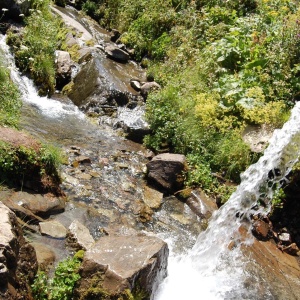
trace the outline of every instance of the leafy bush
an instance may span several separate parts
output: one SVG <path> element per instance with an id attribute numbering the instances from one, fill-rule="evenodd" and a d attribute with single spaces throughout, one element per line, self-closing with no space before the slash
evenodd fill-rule
<path id="1" fill-rule="evenodd" d="M 58 184 L 60 181 L 58 170 L 60 165 L 64 160 L 61 150 L 51 145 L 44 145 L 38 150 L 22 146 L 16 147 L 4 142 L 0 141 L 0 179 L 8 183 L 12 182 L 17 183 L 30 179 L 31 180 L 42 180 L 43 188 L 52 190 L 52 184 Z"/>
<path id="2" fill-rule="evenodd" d="M 16 86 L 12 81 L 10 77 L 9 71 L 3 66 L 0 66 L 0 91 L 1 89 L 0 98 L 0 126 L 6 126 L 17 127 L 19 119 L 20 114 L 20 110 L 22 105 L 20 94 Z M 1 65 L 2 65 L 3 59 L 0 55 L 0 61 Z"/>
<path id="3" fill-rule="evenodd" d="M 48 280 L 47 275 L 43 272 L 38 272 L 38 273 L 32 286 L 32 290 L 33 294 L 35 300 L 65 300 L 72 299 L 73 291 L 75 284 L 80 278 L 79 272 L 79 268 L 81 264 L 81 260 L 76 257 L 72 257 L 74 258 L 69 258 L 59 263 L 55 270 L 53 279 Z"/>
<path id="4" fill-rule="evenodd" d="M 8 43 L 14 46 L 13 49 L 15 53 L 16 63 L 19 68 L 24 72 L 29 72 L 32 76 L 34 81 L 40 88 L 39 93 L 43 95 L 51 95 L 55 89 L 55 76 L 54 53 L 58 45 L 57 33 L 59 29 L 59 20 L 52 15 L 49 7 L 50 1 L 36 1 L 38 0 L 32 2 L 32 8 L 30 16 L 25 19 L 26 26 L 21 37 L 13 33 L 8 34 Z"/>

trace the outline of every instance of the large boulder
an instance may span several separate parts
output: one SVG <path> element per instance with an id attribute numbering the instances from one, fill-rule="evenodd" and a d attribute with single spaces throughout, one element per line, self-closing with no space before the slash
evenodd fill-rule
<path id="1" fill-rule="evenodd" d="M 99 239 L 92 248 L 88 250 L 85 254 L 80 272 L 81 278 L 77 286 L 74 299 L 108 299 L 133 299 L 129 296 L 137 293 L 144 296 L 140 299 L 153 299 L 153 295 L 159 284 L 166 275 L 167 269 L 168 248 L 165 242 L 155 237 L 145 236 L 106 236 Z"/>
<path id="2" fill-rule="evenodd" d="M 94 58 L 85 64 L 75 77 L 72 83 L 65 87 L 65 91 L 74 104 L 78 106 L 87 112 L 98 111 L 100 110 L 105 112 L 111 110 L 115 111 L 117 106 L 125 106 L 130 100 L 136 98 L 124 88 L 123 83 L 105 69 L 100 59 Z"/>
<path id="3" fill-rule="evenodd" d="M 156 156 L 149 162 L 147 163 L 148 175 L 148 180 L 159 187 L 168 192 L 174 192 L 178 190 L 182 187 L 183 183 L 183 178 L 182 174 L 186 167 L 186 159 L 184 155 L 167 153 L 163 153 Z"/>
<path id="4" fill-rule="evenodd" d="M 19 22 L 23 19 L 22 15 L 28 15 L 31 4 L 31 0 L 1 0 L 0 3 L 0 11 L 7 9 L 7 11 L 5 11 L 5 17 L 7 17 L 11 18 L 15 21 Z"/>
<path id="5" fill-rule="evenodd" d="M 30 288 L 30 284 L 32 283 L 38 267 L 36 255 L 34 248 L 26 242 L 23 236 L 21 228 L 14 213 L 2 203 L 0 201 L 0 216 L 1 214 L 0 223 L 0 299 L 12 300 L 19 299 L 32 299 Z"/>

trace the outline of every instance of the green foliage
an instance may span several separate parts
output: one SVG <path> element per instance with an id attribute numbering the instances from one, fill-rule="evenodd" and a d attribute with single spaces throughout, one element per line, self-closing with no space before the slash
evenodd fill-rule
<path id="1" fill-rule="evenodd" d="M 9 70 L 2 66 L 3 59 L 0 55 L 0 91 L 1 89 L 0 98 L 0 126 L 4 126 L 17 127 L 19 119 L 20 114 L 20 110 L 22 105 L 20 94 L 16 86 L 10 78 Z"/>
<path id="2" fill-rule="evenodd" d="M 278 188 L 280 189 L 275 190 L 272 200 L 272 210 L 276 209 L 277 208 L 282 208 L 283 206 L 283 202 L 286 197 L 286 195 L 283 189 L 282 188 Z"/>
<path id="3" fill-rule="evenodd" d="M 170 151 L 187 154 L 191 170 L 186 174 L 188 186 L 199 185 L 208 192 L 224 194 L 226 198 L 231 189 L 225 188 L 212 174 L 225 174 L 226 179 L 239 183 L 239 174 L 258 158 L 242 140 L 241 134 L 247 125 L 258 125 L 267 124 L 271 127 L 278 128 L 285 122 L 291 108 L 300 97 L 300 12 L 298 1 L 278 0 L 235 0 L 231 1 L 215 0 L 174 0 L 170 1 L 146 0 L 137 1 L 121 0 L 78 1 L 85 11 L 108 29 L 117 28 L 121 33 L 121 41 L 133 49 L 136 57 L 163 88 L 159 91 L 151 93 L 147 100 L 147 117 L 152 133 L 145 138 L 145 145 L 157 151 Z"/>
<path id="4" fill-rule="evenodd" d="M 59 178 L 58 171 L 60 165 L 63 161 L 64 158 L 60 149 L 50 145 L 44 145 L 38 150 L 22 146 L 18 147 L 13 146 L 5 142 L 0 141 L 0 179 L 4 181 L 11 181 L 18 182 L 23 180 L 27 177 L 33 178 L 37 176 L 39 177 L 48 176 L 56 180 Z"/>
<path id="5" fill-rule="evenodd" d="M 32 2 L 32 8 L 30 16 L 25 19 L 26 26 L 21 37 L 11 32 L 8 36 L 8 43 L 13 46 L 17 66 L 24 72 L 29 72 L 32 76 L 34 81 L 40 88 L 39 92 L 43 95 L 51 95 L 55 89 L 55 76 L 54 53 L 58 45 L 57 34 L 60 24 L 57 18 L 55 18 L 51 12 L 49 7 L 50 1 L 39 1 L 37 0 Z"/>
<path id="6" fill-rule="evenodd" d="M 72 299 L 73 291 L 75 284 L 80 278 L 79 272 L 79 268 L 81 264 L 81 260 L 75 258 L 69 258 L 59 263 L 55 270 L 54 277 L 48 281 L 47 275 L 43 272 L 38 272 L 38 273 L 32 286 L 32 290 L 33 294 L 35 300 L 67 300 Z"/>

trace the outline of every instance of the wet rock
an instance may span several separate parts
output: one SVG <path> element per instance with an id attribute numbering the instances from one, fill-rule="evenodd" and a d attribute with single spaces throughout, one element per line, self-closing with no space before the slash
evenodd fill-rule
<path id="1" fill-rule="evenodd" d="M 270 238 L 271 230 L 271 226 L 270 224 L 265 222 L 262 220 L 257 220 L 253 222 L 252 227 L 252 232 L 255 237 L 261 240 L 266 240 Z"/>
<path id="2" fill-rule="evenodd" d="M 27 15 L 29 14 L 29 10 L 31 6 L 31 1 L 29 0 L 4 0 L 0 1 L 0 10 L 2 13 L 2 9 L 8 9 L 5 13 L 5 17 L 7 17 L 11 18 L 15 21 L 19 22 L 23 20 L 22 15 Z"/>
<path id="3" fill-rule="evenodd" d="M 89 157 L 82 155 L 80 157 L 79 155 L 76 159 L 76 162 L 77 160 L 80 164 L 84 164 L 88 165 L 91 164 L 91 159 Z"/>
<path id="4" fill-rule="evenodd" d="M 114 128 L 123 128 L 121 129 L 125 132 L 126 138 L 139 143 L 142 143 L 143 139 L 146 135 L 150 133 L 150 127 L 148 123 L 146 122 L 145 117 L 145 111 L 143 106 L 138 106 L 133 109 L 125 108 L 119 111 L 118 119 L 119 121 L 115 124 Z"/>
<path id="5" fill-rule="evenodd" d="M 124 83 L 117 78 L 115 74 L 109 74 L 109 70 L 107 70 L 101 65 L 101 61 L 97 58 L 93 58 L 85 64 L 77 74 L 73 80 L 73 82 L 66 90 L 67 95 L 73 102 L 76 105 L 86 112 L 98 110 L 102 110 L 106 113 L 115 112 L 117 106 L 125 106 L 130 100 L 136 98 L 132 94 L 128 92 L 128 89 L 124 87 Z"/>
<path id="6" fill-rule="evenodd" d="M 79 59 L 78 57 L 78 63 L 81 64 L 85 63 L 89 61 L 93 58 L 93 53 L 91 49 L 92 48 L 86 47 L 84 47 L 78 50 Z"/>
<path id="7" fill-rule="evenodd" d="M 139 81 L 137 80 L 130 80 L 130 84 L 132 88 L 133 88 L 137 91 L 140 91 L 141 89 L 141 85 Z"/>
<path id="8" fill-rule="evenodd" d="M 196 191 L 192 191 L 190 196 L 186 201 L 186 203 L 194 213 L 198 216 L 202 218 L 209 219 L 214 211 L 218 209 L 217 204 L 212 200 L 207 197 L 203 191 L 198 191 L 194 190 Z"/>
<path id="9" fill-rule="evenodd" d="M 143 190 L 143 199 L 144 203 L 150 207 L 152 209 L 157 209 L 161 206 L 163 198 L 163 193 L 162 193 L 147 186 L 145 186 Z"/>
<path id="10" fill-rule="evenodd" d="M 255 152 L 259 153 L 263 151 L 267 146 L 269 141 L 273 134 L 274 130 L 275 129 L 268 125 L 263 124 L 265 125 L 248 125 L 242 134 L 242 137 L 245 143 L 249 145 L 252 151 Z"/>
<path id="11" fill-rule="evenodd" d="M 87 250 L 91 248 L 94 243 L 95 242 L 88 229 L 83 224 L 76 220 L 74 220 L 71 224 L 68 229 L 67 238 L 67 244 L 74 249 L 79 250 Z"/>
<path id="12" fill-rule="evenodd" d="M 116 29 L 112 29 L 111 34 L 111 38 L 109 39 L 113 42 L 115 42 L 119 39 L 120 35 L 120 32 Z"/>
<path id="13" fill-rule="evenodd" d="M 291 237 L 291 235 L 290 234 L 286 232 L 282 232 L 282 233 L 278 235 L 278 238 L 281 243 L 286 244 L 290 244 L 292 240 Z"/>
<path id="14" fill-rule="evenodd" d="M 161 89 L 161 86 L 157 83 L 154 81 L 150 82 L 147 82 L 142 85 L 140 89 L 141 93 L 141 94 L 144 98 L 148 98 L 147 97 L 150 91 L 157 90 Z"/>
<path id="15" fill-rule="evenodd" d="M 67 233 L 67 231 L 65 227 L 58 221 L 54 220 L 49 220 L 51 221 L 41 222 L 40 221 L 39 226 L 41 234 L 47 235 L 56 238 L 65 238 Z"/>
<path id="16" fill-rule="evenodd" d="M 69 53 L 65 51 L 61 51 L 57 50 L 58 51 L 55 51 L 56 74 L 56 86 L 58 89 L 62 89 L 65 85 L 71 81 L 71 77 L 73 61 L 72 61 Z"/>
<path id="17" fill-rule="evenodd" d="M 250 258 L 245 265 L 245 272 L 252 274 L 259 274 L 259 282 L 250 282 L 250 284 L 256 285 L 263 287 L 263 291 L 269 290 L 269 299 L 284 299 L 295 300 L 299 299 L 300 291 L 300 285 L 299 281 L 300 275 L 300 266 L 298 262 L 298 258 L 283 252 L 277 248 L 275 244 L 270 241 L 263 242 L 256 240 L 249 246 L 244 245 L 242 248 L 244 256 Z M 253 299 L 263 299 L 262 295 L 256 295 Z M 251 279 L 256 280 L 254 275 Z"/>
<path id="18" fill-rule="evenodd" d="M 63 173 L 62 175 L 62 179 L 64 183 L 66 183 L 70 184 L 74 186 L 77 186 L 79 184 L 79 180 L 76 178 L 67 174 Z"/>
<path id="19" fill-rule="evenodd" d="M 81 277 L 76 288 L 74 299 L 91 299 L 91 297 L 102 299 L 103 295 L 118 297 L 122 297 L 129 290 L 134 296 L 135 290 L 143 293 L 145 299 L 152 299 L 153 295 L 159 284 L 166 275 L 168 248 L 165 242 L 155 237 L 143 236 L 106 236 L 101 238 L 85 254 L 80 273 Z"/>
<path id="20" fill-rule="evenodd" d="M 79 179 L 87 180 L 89 180 L 93 177 L 89 174 L 85 173 L 80 173 L 75 176 Z"/>
<path id="21" fill-rule="evenodd" d="M 16 206 L 22 206 L 36 215 L 45 216 L 58 213 L 63 211 L 65 207 L 65 201 L 61 198 L 52 196 L 52 195 L 33 194 L 25 192 L 20 191 L 12 194 L 9 199 L 4 201 L 9 205 L 13 203 L 12 210 Z"/>
<path id="22" fill-rule="evenodd" d="M 107 55 L 109 57 L 117 61 L 122 62 L 127 62 L 129 59 L 130 58 L 128 53 L 121 49 L 117 46 L 110 44 L 105 47 L 105 52 Z"/>
<path id="23" fill-rule="evenodd" d="M 39 268 L 39 270 L 48 272 L 47 271 L 52 267 L 55 260 L 55 253 L 48 247 L 44 244 L 35 242 L 31 243 L 31 244 L 34 248 L 36 252 L 37 260 Z"/>
<path id="24" fill-rule="evenodd" d="M 278 248 L 282 251 L 290 255 L 296 256 L 300 256 L 300 250 L 297 245 L 296 243 L 293 243 L 287 246 L 280 246 L 279 244 Z"/>
<path id="25" fill-rule="evenodd" d="M 183 183 L 182 174 L 186 166 L 186 160 L 184 155 L 167 153 L 166 153 L 155 156 L 150 162 L 147 163 L 148 175 L 148 180 L 164 190 L 168 192 L 174 192 L 178 190 L 182 187 Z"/>
<path id="26" fill-rule="evenodd" d="M 34 248 L 26 242 L 23 236 L 22 231 L 17 221 L 15 214 L 8 208 L 0 202 L 0 216 L 1 214 L 0 223 L 0 299 L 12 300 L 19 299 L 32 299 L 31 292 L 29 287 L 37 271 L 37 260 Z"/>

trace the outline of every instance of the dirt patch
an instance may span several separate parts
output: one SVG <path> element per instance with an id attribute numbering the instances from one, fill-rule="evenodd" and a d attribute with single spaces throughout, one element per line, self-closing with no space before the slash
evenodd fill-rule
<path id="1" fill-rule="evenodd" d="M 27 134 L 23 132 L 21 132 L 11 128 L 0 127 L 0 140 L 10 144 L 17 148 L 21 146 L 22 146 L 34 149 L 37 153 L 42 145 L 33 138 Z"/>

